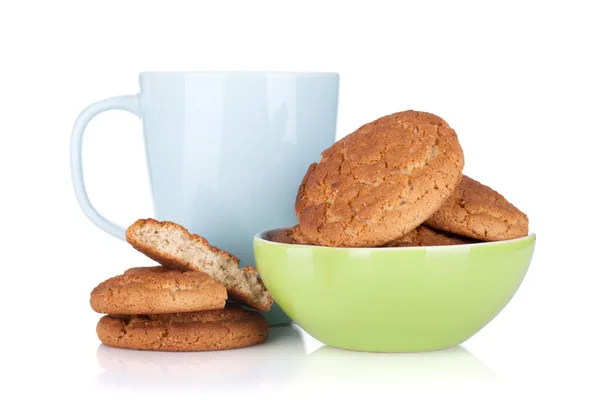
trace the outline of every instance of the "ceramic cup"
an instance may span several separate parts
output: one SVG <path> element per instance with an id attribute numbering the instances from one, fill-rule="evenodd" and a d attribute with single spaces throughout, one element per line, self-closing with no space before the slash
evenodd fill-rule
<path id="1" fill-rule="evenodd" d="M 258 234 L 255 238 L 255 256 L 260 274 L 266 286 L 280 306 L 296 323 L 321 342 L 334 347 L 356 350 L 383 352 L 412 352 L 438 350 L 459 345 L 477 332 L 493 319 L 508 303 L 519 287 L 527 271 L 534 251 L 535 235 L 513 240 L 452 246 L 385 248 L 336 248 L 276 243 L 268 240 L 274 231 Z"/>
<path id="2" fill-rule="evenodd" d="M 156 219 L 173 221 L 206 238 L 215 246 L 225 249 L 240 258 L 243 265 L 255 265 L 251 240 L 255 233 L 269 227 L 293 224 L 296 219 L 293 205 L 298 187 L 308 165 L 319 159 L 321 151 L 334 143 L 337 112 L 339 75 L 334 73 L 236 72 L 146 72 L 139 75 L 140 94 L 114 97 L 90 105 L 78 117 L 73 129 L 71 145 L 71 170 L 76 197 L 83 211 L 94 224 L 117 238 L 124 239 L 124 228 L 104 217 L 90 202 L 86 192 L 82 173 L 81 146 L 86 126 L 93 117 L 102 112 L 117 109 L 131 112 L 141 119 Z M 277 315 L 277 306 L 267 317 L 271 323 L 285 322 L 285 315 Z M 148 215 L 135 215 L 132 220 Z"/>

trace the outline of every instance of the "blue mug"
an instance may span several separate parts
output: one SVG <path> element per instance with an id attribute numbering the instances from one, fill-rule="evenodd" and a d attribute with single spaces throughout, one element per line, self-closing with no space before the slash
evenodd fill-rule
<path id="1" fill-rule="evenodd" d="M 142 121 L 155 215 L 156 219 L 173 221 L 206 238 L 211 244 L 224 249 L 240 258 L 243 265 L 255 265 L 252 240 L 255 233 L 276 227 L 296 224 L 294 204 L 298 187 L 309 164 L 320 159 L 320 152 L 334 143 L 337 115 L 339 76 L 334 73 L 247 72 L 146 72 L 139 75 L 140 94 L 114 97 L 89 105 L 78 117 L 72 132 L 71 149 L 71 171 L 76 197 L 85 215 L 100 228 L 119 239 L 125 239 L 124 229 L 99 213 L 90 202 L 83 181 L 81 156 L 82 138 L 89 121 L 99 113 L 110 110 L 125 110 L 137 115 Z M 271 324 L 290 321 L 276 305 L 266 316 Z"/>

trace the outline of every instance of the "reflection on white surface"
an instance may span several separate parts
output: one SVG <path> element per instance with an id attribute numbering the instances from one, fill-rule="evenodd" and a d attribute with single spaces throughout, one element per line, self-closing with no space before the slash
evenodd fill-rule
<path id="1" fill-rule="evenodd" d="M 97 358 L 100 365 L 105 371 L 99 374 L 98 381 L 100 385 L 134 390 L 161 391 L 173 391 L 199 387 L 208 391 L 226 391 L 249 390 L 268 387 L 284 383 L 307 359 L 299 328 L 291 326 L 270 328 L 268 340 L 264 344 L 242 349 L 205 352 L 169 352 L 139 351 L 111 348 L 100 344 L 97 353 Z"/>
<path id="2" fill-rule="evenodd" d="M 303 367 L 300 379 L 317 383 L 335 382 L 344 384 L 360 382 L 397 384 L 408 383 L 428 383 L 444 381 L 470 381 L 491 380 L 495 379 L 495 373 L 481 361 L 461 346 L 445 350 L 421 353 L 371 353 L 343 350 L 325 346 L 311 353 Z"/>
<path id="3" fill-rule="evenodd" d="M 103 370 L 98 376 L 97 383 L 104 388 L 119 389 L 156 393 L 184 391 L 219 392 L 260 392 L 271 389 L 283 388 L 304 391 L 314 387 L 393 386 L 397 387 L 409 384 L 432 384 L 446 382 L 470 383 L 495 380 L 494 372 L 463 347 L 424 353 L 369 353 L 344 350 L 323 346 L 296 326 L 271 327 L 268 341 L 263 344 L 243 349 L 224 351 L 179 353 L 170 352 L 137 351 L 111 348 L 103 345 L 98 347 L 97 358 Z M 319 347 L 307 356 L 306 347 L 310 350 Z"/>

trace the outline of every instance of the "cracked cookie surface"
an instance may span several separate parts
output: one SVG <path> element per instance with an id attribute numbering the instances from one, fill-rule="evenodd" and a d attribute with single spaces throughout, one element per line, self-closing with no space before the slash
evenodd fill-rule
<path id="1" fill-rule="evenodd" d="M 126 239 L 134 248 L 164 266 L 185 271 L 197 271 L 207 273 L 226 288 L 230 299 L 235 299 L 261 311 L 269 311 L 274 299 L 266 289 L 255 268 L 248 266 L 239 269 L 240 260 L 226 251 L 210 245 L 206 239 L 199 235 L 190 233 L 185 227 L 170 221 L 158 221 L 150 218 L 137 220 L 126 230 Z"/>
<path id="2" fill-rule="evenodd" d="M 91 292 L 90 303 L 95 312 L 110 314 L 147 314 L 185 312 L 224 308 L 227 295 L 225 287 L 203 272 L 174 270 L 163 267 L 141 267 L 127 270 L 124 274 L 113 277 L 101 283 Z"/>
<path id="3" fill-rule="evenodd" d="M 508 201 L 500 194 L 489 187 L 467 176 L 463 176 L 461 183 L 451 197 L 424 223 L 430 227 L 468 237 L 486 241 L 507 240 L 527 236 L 528 232 L 528 219 L 526 215 Z"/>
<path id="4" fill-rule="evenodd" d="M 267 339 L 268 325 L 260 313 L 246 310 L 238 306 L 229 306 L 224 309 L 184 313 L 149 315 L 108 315 L 101 318 L 96 329 L 99 339 L 105 344 L 112 347 L 143 350 L 168 351 L 198 351 L 231 349 L 245 347 L 261 343 Z"/>
<path id="5" fill-rule="evenodd" d="M 464 161 L 463 154 L 455 131 L 442 119 L 432 114 L 410 110 L 382 117 L 361 127 L 323 152 L 320 162 L 310 166 L 300 186 L 296 200 L 296 212 L 302 233 L 311 243 L 325 246 L 356 247 L 381 246 L 410 232 L 433 214 L 454 190 L 460 181 Z"/>
<path id="6" fill-rule="evenodd" d="M 443 246 L 467 244 L 476 242 L 475 240 L 468 238 L 440 231 L 421 225 L 400 238 L 386 244 L 384 247 L 409 247 L 432 246 Z"/>

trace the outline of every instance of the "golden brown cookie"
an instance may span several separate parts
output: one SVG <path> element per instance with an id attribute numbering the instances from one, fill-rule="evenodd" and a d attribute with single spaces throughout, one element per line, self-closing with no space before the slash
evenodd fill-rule
<path id="1" fill-rule="evenodd" d="M 499 193 L 471 178 L 464 176 L 461 182 L 452 196 L 424 223 L 430 227 L 468 237 L 486 241 L 508 240 L 528 235 L 528 217 L 509 202 Z"/>
<path id="2" fill-rule="evenodd" d="M 426 246 L 443 246 L 467 244 L 475 242 L 473 239 L 466 238 L 444 232 L 434 230 L 423 225 L 420 225 L 412 231 L 400 238 L 386 244 L 384 247 L 403 247 Z"/>
<path id="3" fill-rule="evenodd" d="M 205 272 L 226 287 L 229 297 L 243 302 L 250 306 L 262 311 L 268 311 L 274 300 L 258 276 L 256 269 L 251 267 L 239 268 L 239 259 L 225 251 L 210 245 L 206 239 L 198 235 L 189 233 L 184 227 L 169 221 L 161 222 L 151 219 L 140 219 L 133 224 L 126 230 L 126 239 L 133 247 L 147 256 L 167 267 L 185 270 Z"/>
<path id="4" fill-rule="evenodd" d="M 91 306 L 96 312 L 110 314 L 151 314 L 198 311 L 203 310 L 222 309 L 228 296 L 225 287 L 203 272 L 174 270 L 163 267 L 143 267 L 128 270 L 122 275 L 115 276 L 101 283 L 91 292 L 90 301 Z"/>
<path id="5" fill-rule="evenodd" d="M 354 247 L 383 245 L 411 231 L 432 215 L 454 190 L 460 181 L 464 162 L 463 155 L 456 133 L 444 120 L 432 114 L 410 110 L 386 116 L 364 125 L 323 152 L 320 162 L 310 166 L 300 186 L 296 201 L 296 212 L 302 232 L 312 243 L 327 246 Z"/>
<path id="6" fill-rule="evenodd" d="M 291 228 L 281 230 L 272 235 L 269 240 L 280 243 L 289 244 L 311 244 L 301 233 L 299 225 L 297 225 Z"/>
<path id="7" fill-rule="evenodd" d="M 267 339 L 268 325 L 265 319 L 257 312 L 245 310 L 240 307 L 229 306 L 224 309 L 186 313 L 150 315 L 108 315 L 101 318 L 96 329 L 99 339 L 105 344 L 112 347 L 143 350 L 172 351 L 195 351 L 231 349 L 245 347 L 261 343 Z"/>
<path id="8" fill-rule="evenodd" d="M 274 242 L 286 244 L 296 244 L 296 242 L 292 235 L 292 229 L 290 228 L 288 229 L 284 229 L 275 233 L 271 236 L 269 240 Z"/>

